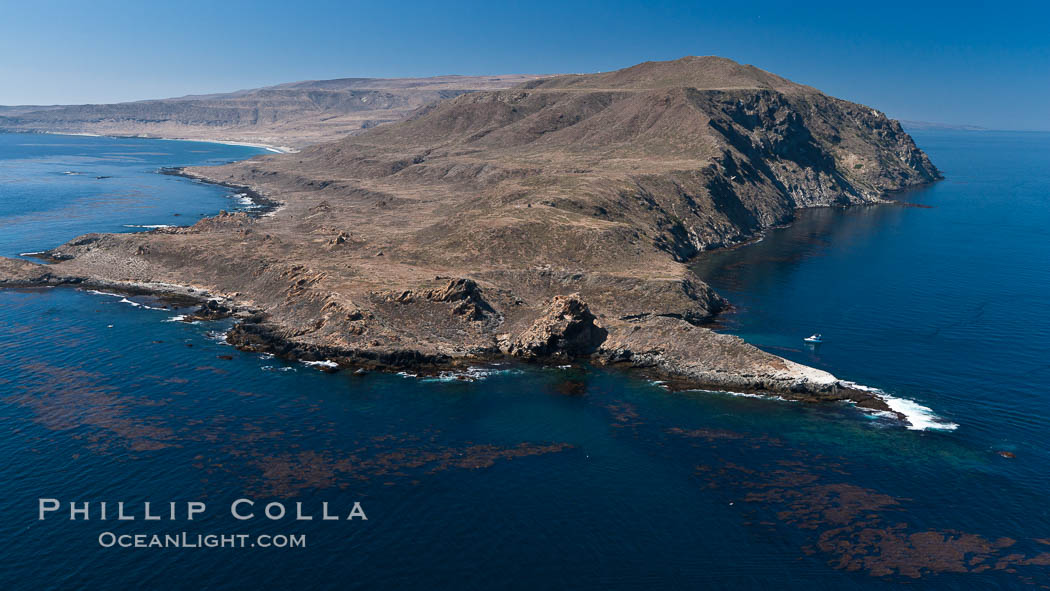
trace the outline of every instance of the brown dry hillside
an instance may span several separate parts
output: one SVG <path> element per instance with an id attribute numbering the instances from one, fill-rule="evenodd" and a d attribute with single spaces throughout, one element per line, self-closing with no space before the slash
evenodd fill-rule
<path id="1" fill-rule="evenodd" d="M 449 76 L 397 79 L 356 78 L 304 81 L 236 92 L 111 104 L 97 104 L 39 107 L 0 107 L 0 131 L 88 133 L 251 142 L 296 147 L 329 140 L 400 119 L 421 106 L 470 92 L 505 88 L 539 77 L 530 75 L 507 75 L 503 76 Z"/>
<path id="2" fill-rule="evenodd" d="M 782 393 L 796 397 L 851 398 L 872 404 L 869 394 L 845 391 L 832 375 L 792 363 L 699 325 L 725 304 L 683 263 L 703 250 L 740 242 L 771 226 L 790 221 L 797 207 L 878 203 L 887 193 L 935 181 L 940 174 L 897 123 L 868 107 L 833 98 L 761 70 L 716 57 L 689 57 L 669 62 L 649 62 L 615 72 L 536 79 L 511 89 L 467 94 L 423 108 L 408 119 L 290 155 L 267 156 L 217 168 L 191 170 L 189 174 L 254 189 L 284 205 L 271 217 L 219 216 L 190 228 L 131 235 L 90 236 L 56 249 L 65 261 L 51 267 L 45 281 L 160 282 L 197 286 L 264 313 L 231 336 L 240 345 L 294 355 L 323 355 L 343 362 L 395 366 L 422 362 L 441 364 L 502 355 L 530 358 L 590 356 L 599 361 L 654 368 L 695 385 Z"/>
<path id="3" fill-rule="evenodd" d="M 873 109 L 833 98 L 749 66 L 711 57 L 647 63 L 607 74 L 563 76 L 532 82 L 510 90 L 474 94 L 439 103 L 399 124 L 311 149 L 296 158 L 271 158 L 228 168 L 227 179 L 255 183 L 260 171 L 282 191 L 310 191 L 325 182 L 323 193 L 368 189 L 392 202 L 409 199 L 418 208 L 439 205 L 444 219 L 427 218 L 419 257 L 480 254 L 497 257 L 511 247 L 518 257 L 541 263 L 552 257 L 594 265 L 608 262 L 599 252 L 591 256 L 580 246 L 602 248 L 601 233 L 639 232 L 638 246 L 663 249 L 681 261 L 701 250 L 741 240 L 766 227 L 789 221 L 794 207 L 878 201 L 886 193 L 937 179 L 938 172 L 897 123 Z M 538 220 L 544 222 L 544 232 L 525 231 Z M 333 199 L 333 207 L 353 200 Z M 435 240 L 449 248 L 430 248 Z"/>

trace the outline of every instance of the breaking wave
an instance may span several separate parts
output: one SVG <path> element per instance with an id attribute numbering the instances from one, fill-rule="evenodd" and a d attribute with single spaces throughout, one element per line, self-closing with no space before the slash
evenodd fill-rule
<path id="1" fill-rule="evenodd" d="M 424 377 L 419 381 L 428 382 L 447 382 L 466 381 L 471 382 L 484 380 L 493 375 L 520 373 L 521 370 L 513 369 L 500 369 L 477 367 L 469 367 L 463 370 L 452 370 L 440 372 L 437 376 L 430 376 Z M 405 374 L 408 378 L 411 374 Z"/>
<path id="2" fill-rule="evenodd" d="M 794 400 L 787 399 L 777 395 L 737 392 L 725 390 L 693 389 L 689 389 L 688 392 L 697 392 L 721 394 L 736 397 L 749 398 L 767 400 L 774 400 L 784 402 L 798 402 Z M 657 383 L 654 381 L 653 383 L 662 387 L 663 382 Z"/>
<path id="3" fill-rule="evenodd" d="M 256 203 L 247 193 L 238 193 L 230 196 L 230 198 L 234 199 L 241 208 L 246 209 L 255 209 L 261 207 L 260 203 Z"/>
<path id="4" fill-rule="evenodd" d="M 110 297 L 120 298 L 119 303 L 127 304 L 135 307 L 152 310 L 164 310 L 164 308 L 150 306 L 145 304 L 128 299 L 125 295 L 91 289 L 86 292 Z"/>
<path id="5" fill-rule="evenodd" d="M 895 397 L 879 389 L 866 386 L 851 382 L 844 381 L 843 384 L 854 389 L 870 392 L 882 400 L 895 412 L 903 416 L 909 430 L 915 430 L 919 431 L 934 430 L 951 431 L 957 429 L 959 425 L 949 421 L 939 416 L 930 408 L 909 399 Z M 883 411 L 875 411 L 871 414 L 880 415 L 888 414 Z"/>

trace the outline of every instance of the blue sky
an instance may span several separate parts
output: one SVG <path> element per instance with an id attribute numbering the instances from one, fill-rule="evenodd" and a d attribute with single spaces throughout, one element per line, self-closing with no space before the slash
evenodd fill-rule
<path id="1" fill-rule="evenodd" d="M 977 125 L 1000 129 L 1050 129 L 1050 9 L 1046 3 L 888 2 L 726 2 L 440 2 L 332 2 L 288 1 L 70 2 L 0 0 L 0 104 L 111 102 L 234 90 L 297 80 L 357 76 L 585 72 L 611 70 L 647 60 L 673 59 L 686 55 L 720 55 L 766 69 L 840 97 L 872 105 L 897 118 Z"/>

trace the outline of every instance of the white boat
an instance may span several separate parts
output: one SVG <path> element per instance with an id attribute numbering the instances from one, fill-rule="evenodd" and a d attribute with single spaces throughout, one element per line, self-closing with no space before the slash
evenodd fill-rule
<path id="1" fill-rule="evenodd" d="M 817 344 L 822 343 L 822 335 L 819 333 L 817 333 L 803 339 L 807 343 Z"/>

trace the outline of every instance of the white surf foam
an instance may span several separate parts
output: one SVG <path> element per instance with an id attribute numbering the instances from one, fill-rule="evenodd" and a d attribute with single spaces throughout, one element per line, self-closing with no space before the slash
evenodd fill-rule
<path id="1" fill-rule="evenodd" d="M 245 193 L 238 193 L 231 196 L 237 203 L 241 208 L 248 209 L 252 209 L 259 208 L 260 204 L 257 203 L 250 197 Z"/>
<path id="2" fill-rule="evenodd" d="M 338 367 L 338 363 L 328 360 L 322 361 L 303 361 L 302 363 L 308 366 L 316 367 L 320 367 L 331 368 L 333 369 Z"/>
<path id="3" fill-rule="evenodd" d="M 685 391 L 721 394 L 737 397 L 749 398 L 767 400 L 774 400 L 784 402 L 798 402 L 795 400 L 791 400 L 775 395 L 758 394 L 750 393 L 737 392 L 725 390 L 692 389 L 691 389 Z"/>
<path id="4" fill-rule="evenodd" d="M 521 370 L 509 369 L 497 369 L 478 367 L 469 367 L 464 370 L 447 371 L 443 371 L 436 376 L 425 377 L 420 381 L 429 382 L 434 382 L 479 381 L 484 380 L 493 375 L 519 373 Z"/>
<path id="5" fill-rule="evenodd" d="M 90 289 L 86 292 L 104 296 L 120 298 L 119 303 L 127 304 L 136 307 L 152 310 L 163 310 L 164 308 L 155 307 L 145 304 L 133 301 L 129 299 L 124 295 L 92 289 Z"/>
<path id="6" fill-rule="evenodd" d="M 120 303 L 128 304 L 135 307 L 152 310 L 161 310 L 164 308 L 154 307 L 145 304 L 133 301 L 125 297 L 121 297 Z"/>
<path id="7" fill-rule="evenodd" d="M 214 342 L 225 345 L 230 345 L 227 340 L 227 333 L 230 331 L 210 331 L 205 334 L 206 338 Z"/>
<path id="8" fill-rule="evenodd" d="M 911 430 L 941 430 L 950 431 L 958 428 L 958 424 L 946 420 L 936 415 L 933 410 L 914 401 L 884 394 L 880 396 L 892 410 L 905 416 L 905 420 L 908 424 L 907 428 Z"/>
<path id="9" fill-rule="evenodd" d="M 129 224 L 124 224 L 123 227 L 132 228 L 150 229 L 169 228 L 173 228 L 177 226 L 166 224 L 143 225 Z"/>
<path id="10" fill-rule="evenodd" d="M 939 416 L 930 408 L 909 399 L 899 398 L 891 395 L 880 389 L 862 385 L 853 382 L 843 381 L 843 385 L 855 389 L 870 392 L 885 402 L 894 412 L 904 416 L 907 429 L 920 431 L 933 430 L 951 431 L 957 429 L 959 425 L 949 421 Z M 885 411 L 867 411 L 876 416 L 891 416 Z"/>

